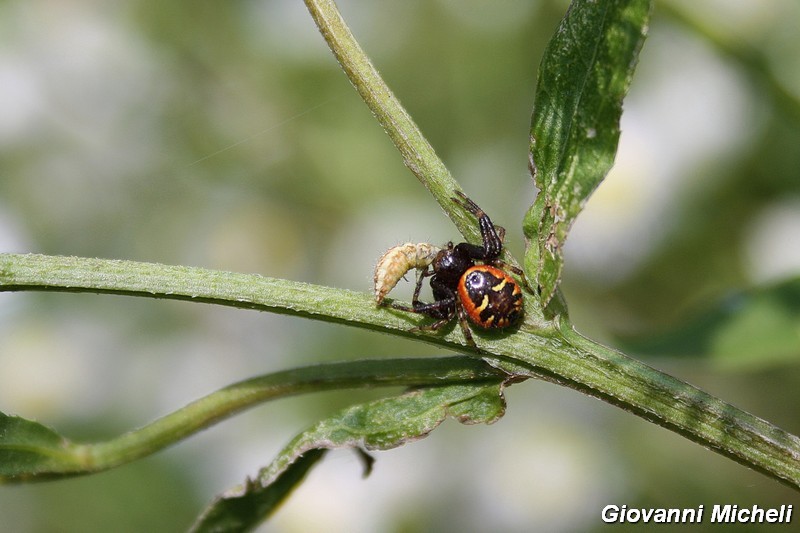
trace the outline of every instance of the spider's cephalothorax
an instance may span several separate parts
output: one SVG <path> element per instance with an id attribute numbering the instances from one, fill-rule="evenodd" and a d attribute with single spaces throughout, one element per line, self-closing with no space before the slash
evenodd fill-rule
<path id="1" fill-rule="evenodd" d="M 481 246 L 464 242 L 455 245 L 451 242 L 439 251 L 418 277 L 411 307 L 393 302 L 392 307 L 406 311 L 425 314 L 438 320 L 434 323 L 419 329 L 437 330 L 457 316 L 468 344 L 475 345 L 467 320 L 483 328 L 502 329 L 513 325 L 522 316 L 523 310 L 522 292 L 518 284 L 502 267 L 522 276 L 520 269 L 506 265 L 499 260 L 504 229 L 495 226 L 487 215 L 471 200 L 459 191 L 453 200 L 477 217 L 483 242 Z M 434 299 L 432 303 L 421 303 L 418 298 L 425 277 L 429 277 Z"/>

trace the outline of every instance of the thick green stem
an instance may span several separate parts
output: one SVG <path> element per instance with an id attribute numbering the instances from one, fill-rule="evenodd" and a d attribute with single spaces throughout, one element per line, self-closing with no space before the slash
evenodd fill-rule
<path id="1" fill-rule="evenodd" d="M 424 322 L 425 317 L 378 306 L 370 294 L 278 279 L 252 274 L 225 272 L 189 267 L 127 261 L 29 254 L 0 254 L 0 292 L 28 290 L 114 294 L 207 303 L 299 316 L 384 331 L 389 329 L 408 337 L 419 337 L 420 333 L 410 333 L 409 329 Z M 464 342 L 459 332 L 452 332 L 436 341 L 441 345 L 457 348 Z"/>
<path id="2" fill-rule="evenodd" d="M 508 335 L 475 330 L 474 334 L 485 361 L 509 374 L 545 379 L 592 395 L 669 429 L 795 488 L 800 488 L 800 439 L 694 387 L 581 336 L 564 320 L 562 324 L 527 321 L 514 333 Z M 257 276 L 121 261 L 9 254 L 0 254 L 0 291 L 37 290 L 111 293 L 197 301 L 298 315 L 408 336 L 416 335 L 430 343 L 470 351 L 458 327 L 435 333 L 407 331 L 422 320 L 418 316 L 375 306 L 370 295 Z"/>
<path id="3" fill-rule="evenodd" d="M 800 438 L 680 380 L 578 334 L 564 319 L 558 333 L 543 343 L 541 334 L 522 332 L 528 339 L 521 339 L 517 349 L 499 357 L 487 356 L 485 360 L 506 372 L 541 378 L 584 392 L 664 427 L 796 489 L 800 489 Z M 529 349 L 534 343 L 538 344 L 538 350 Z M 528 349 L 522 349 L 520 345 L 527 345 Z"/>

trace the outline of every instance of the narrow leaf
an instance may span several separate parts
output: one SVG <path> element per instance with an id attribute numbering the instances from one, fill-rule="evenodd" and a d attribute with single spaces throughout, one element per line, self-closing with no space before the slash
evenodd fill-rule
<path id="1" fill-rule="evenodd" d="M 66 439 L 51 429 L 38 423 L 21 418 L 0 413 L 0 483 L 30 479 L 45 475 L 51 478 L 54 473 L 73 472 L 80 469 L 72 452 L 73 445 Z"/>
<path id="2" fill-rule="evenodd" d="M 540 65 L 531 130 L 531 165 L 535 172 L 535 184 L 541 191 L 525 219 L 524 230 L 529 243 L 524 266 L 529 279 L 536 279 L 542 291 L 543 304 L 547 304 L 556 292 L 563 267 L 562 248 L 570 228 L 590 195 L 604 178 L 613 164 L 620 132 L 619 127 L 623 98 L 629 87 L 640 50 L 646 35 L 651 5 L 650 0 L 574 0 L 547 48 Z"/>
<path id="3" fill-rule="evenodd" d="M 307 471 L 321 456 L 318 450 L 347 447 L 370 450 L 385 450 L 425 437 L 449 416 L 468 424 L 495 422 L 505 413 L 505 402 L 501 383 L 496 382 L 489 384 L 469 384 L 419 389 L 397 396 L 350 407 L 327 419 L 319 422 L 293 439 L 268 467 L 261 470 L 256 478 L 221 495 L 205 510 L 194 527 L 194 531 L 240 531 L 252 529 L 271 514 Z"/>
<path id="4" fill-rule="evenodd" d="M 266 486 L 260 486 L 257 481 L 247 480 L 244 486 L 238 487 L 224 494 L 207 509 L 193 527 L 191 531 L 204 532 L 230 532 L 251 530 L 274 512 L 317 462 L 323 458 L 327 449 L 312 449 L 300 456 L 277 475 L 273 482 Z"/>

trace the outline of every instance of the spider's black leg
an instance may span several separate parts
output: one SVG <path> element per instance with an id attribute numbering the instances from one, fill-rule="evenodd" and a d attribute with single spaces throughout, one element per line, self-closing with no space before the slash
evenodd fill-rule
<path id="1" fill-rule="evenodd" d="M 524 279 L 525 275 L 522 269 L 509 264 L 501 260 L 495 260 L 491 262 L 492 265 L 505 270 L 508 270 L 521 277 Z"/>
<path id="2" fill-rule="evenodd" d="M 421 291 L 423 283 L 425 278 L 433 275 L 433 272 L 428 265 L 424 270 L 419 271 L 417 275 L 417 279 L 415 289 L 412 300 L 412 305 L 416 306 L 419 302 L 419 295 Z"/>
<path id="3" fill-rule="evenodd" d="M 467 344 L 480 351 L 475 342 L 470 328 L 468 322 L 468 318 L 466 312 L 461 304 L 457 301 L 456 306 L 458 317 L 459 324 Z"/>
<path id="4" fill-rule="evenodd" d="M 422 326 L 418 326 L 410 329 L 411 332 L 420 331 L 436 331 L 445 325 L 452 321 L 452 317 L 448 317 L 437 321 L 431 324 Z"/>
<path id="5" fill-rule="evenodd" d="M 484 246 L 463 242 L 453 247 L 457 254 L 466 256 L 471 260 L 481 260 L 479 261 L 489 260 L 487 254 L 487 250 Z"/>
<path id="6" fill-rule="evenodd" d="M 456 195 L 459 197 L 452 197 L 453 201 L 457 203 L 463 207 L 477 217 L 484 213 L 475 202 L 469 198 L 466 194 L 461 191 L 456 191 Z"/>
<path id="7" fill-rule="evenodd" d="M 435 323 L 429 325 L 416 327 L 411 330 L 435 330 L 440 328 L 447 323 L 451 321 L 455 313 L 456 298 L 452 297 L 425 304 L 427 303 L 418 302 L 412 307 L 396 303 L 391 304 L 392 308 L 408 312 L 423 314 L 438 319 Z"/>
<path id="8" fill-rule="evenodd" d="M 465 250 L 470 254 L 470 258 L 482 260 L 491 260 L 497 258 L 500 254 L 502 247 L 502 239 L 493 223 L 487 214 L 462 192 L 456 191 L 457 197 L 453 197 L 452 200 L 463 207 L 478 219 L 479 226 L 481 233 L 483 243 L 482 247 L 472 245 L 473 249 Z M 504 237 L 505 230 L 503 228 L 502 233 Z"/>
<path id="9" fill-rule="evenodd" d="M 502 269 L 506 269 L 521 277 L 525 286 L 530 290 L 530 286 L 523 271 L 498 259 L 501 251 L 506 231 L 502 226 L 494 225 L 486 213 L 462 192 L 456 191 L 459 198 L 453 197 L 452 200 L 477 217 L 483 240 L 483 246 L 466 243 L 462 243 L 456 246 L 459 252 L 465 254 L 472 259 L 481 260 Z"/>
<path id="10" fill-rule="evenodd" d="M 523 270 L 498 259 L 496 259 L 490 262 L 492 265 L 497 267 L 503 270 L 507 270 L 515 274 L 520 277 L 522 281 L 525 286 L 529 291 L 533 292 L 532 288 L 529 284 L 526 276 Z"/>
<path id="11" fill-rule="evenodd" d="M 418 301 L 419 291 L 415 290 L 414 300 L 411 307 L 402 304 L 392 303 L 393 308 L 404 311 L 426 315 L 439 320 L 431 325 L 415 327 L 414 330 L 435 330 L 440 328 L 451 320 L 456 312 L 456 303 L 457 299 L 454 291 L 434 275 L 430 282 L 435 300 L 433 303 L 424 303 Z M 426 270 L 418 281 L 417 288 L 421 289 L 421 280 L 428 275 Z"/>

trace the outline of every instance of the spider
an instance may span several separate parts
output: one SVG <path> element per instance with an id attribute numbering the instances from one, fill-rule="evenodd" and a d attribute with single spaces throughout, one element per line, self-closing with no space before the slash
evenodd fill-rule
<path id="1" fill-rule="evenodd" d="M 479 245 L 463 242 L 456 245 L 449 241 L 427 264 L 406 262 L 402 265 L 404 269 L 394 280 L 395 284 L 409 268 L 425 266 L 418 276 L 411 307 L 393 302 L 392 307 L 399 310 L 427 315 L 438 320 L 432 324 L 413 329 L 437 331 L 457 316 L 467 343 L 476 347 L 468 322 L 487 329 L 502 329 L 514 325 L 523 315 L 523 303 L 522 292 L 518 283 L 502 269 L 503 267 L 524 278 L 522 271 L 499 260 L 505 230 L 493 224 L 490 218 L 470 199 L 460 191 L 451 199 L 477 217 L 483 243 Z M 419 296 L 425 277 L 430 277 L 430 284 L 435 302 L 430 303 L 419 302 Z"/>

